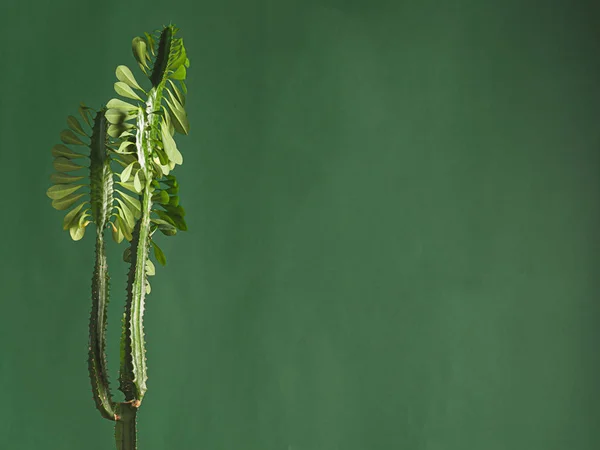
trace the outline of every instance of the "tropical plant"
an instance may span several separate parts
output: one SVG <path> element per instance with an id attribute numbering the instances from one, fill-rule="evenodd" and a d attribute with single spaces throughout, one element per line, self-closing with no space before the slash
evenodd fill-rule
<path id="1" fill-rule="evenodd" d="M 53 207 L 61 211 L 71 209 L 64 217 L 63 226 L 75 241 L 82 239 L 89 224 L 94 223 L 96 231 L 96 255 L 92 279 L 92 306 L 89 327 L 89 345 L 88 366 L 94 401 L 103 418 L 115 421 L 115 439 L 118 450 L 132 450 L 137 448 L 136 416 L 146 391 L 147 373 L 143 325 L 145 297 L 152 290 L 148 278 L 156 273 L 150 254 L 161 265 L 166 264 L 166 259 L 155 238 L 156 230 L 169 237 L 187 229 L 184 210 L 179 203 L 179 183 L 171 172 L 184 161 L 173 137 L 174 133 L 188 134 L 189 126 L 185 106 L 187 91 L 185 81 L 189 60 L 181 38 L 176 37 L 178 29 L 170 24 L 153 34 L 146 33 L 132 40 L 133 55 L 150 85 L 144 90 L 128 67 L 121 65 L 116 68 L 115 92 L 129 101 L 113 98 L 97 111 L 82 104 L 78 109 L 84 124 L 72 115 L 67 118 L 68 128 L 60 133 L 61 143 L 52 148 L 56 173 L 51 175 L 52 186 L 47 191 Z M 122 258 L 130 264 L 127 281 L 125 306 L 121 330 L 119 388 L 126 398 L 121 402 L 114 401 L 110 388 L 105 349 L 109 287 L 109 280 L 104 231 L 111 227 L 113 239 L 118 243 L 127 242 Z M 67 145 L 79 147 L 82 151 L 75 151 Z M 89 175 L 81 174 L 85 168 Z"/>

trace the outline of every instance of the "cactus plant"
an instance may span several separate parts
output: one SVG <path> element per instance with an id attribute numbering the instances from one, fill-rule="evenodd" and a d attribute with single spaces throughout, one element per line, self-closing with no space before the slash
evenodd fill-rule
<path id="1" fill-rule="evenodd" d="M 64 217 L 63 227 L 75 241 L 82 239 L 87 226 L 94 223 L 96 231 L 96 255 L 92 279 L 92 304 L 89 328 L 88 367 L 95 404 L 102 417 L 115 422 L 115 441 L 118 450 L 137 449 L 136 415 L 146 392 L 147 375 L 143 323 L 145 299 L 151 288 L 148 278 L 156 273 L 150 254 L 162 266 L 167 261 L 155 238 L 156 230 L 169 237 L 187 229 L 184 209 L 179 203 L 179 183 L 171 172 L 184 161 L 173 137 L 174 133 L 188 134 L 189 126 L 185 106 L 187 91 L 185 80 L 189 61 L 182 39 L 176 37 L 178 29 L 170 24 L 155 33 L 134 38 L 132 42 L 133 53 L 139 67 L 149 80 L 149 87 L 145 91 L 128 67 L 120 64 L 116 70 L 115 92 L 129 101 L 113 98 L 96 112 L 82 103 L 78 110 L 84 124 L 74 116 L 67 117 L 68 129 L 60 133 L 61 143 L 53 147 L 55 173 L 50 176 L 53 186 L 46 190 L 54 208 L 61 210 L 72 208 Z M 109 297 L 109 280 L 104 231 L 111 227 L 113 240 L 127 243 L 122 258 L 130 264 L 127 280 L 126 295 L 121 331 L 119 387 L 125 398 L 122 402 L 115 401 L 110 390 L 105 349 L 105 338 Z M 75 151 L 66 145 L 88 149 L 81 152 Z M 88 176 L 79 173 L 88 168 Z"/>

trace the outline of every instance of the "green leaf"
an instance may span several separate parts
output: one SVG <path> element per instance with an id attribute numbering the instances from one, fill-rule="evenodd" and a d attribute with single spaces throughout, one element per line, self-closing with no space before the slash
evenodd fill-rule
<path id="1" fill-rule="evenodd" d="M 175 176 L 173 175 L 168 175 L 164 181 L 164 183 L 170 186 L 171 187 L 178 187 L 179 185 L 177 180 Z"/>
<path id="2" fill-rule="evenodd" d="M 130 207 L 134 214 L 134 216 L 137 220 L 141 215 L 141 205 L 138 199 L 132 197 L 120 191 L 117 191 L 122 198 L 127 204 Z"/>
<path id="3" fill-rule="evenodd" d="M 88 155 L 81 154 L 73 151 L 69 148 L 62 144 L 56 144 L 52 149 L 52 155 L 55 157 L 64 157 L 70 159 L 82 158 L 86 158 Z"/>
<path id="4" fill-rule="evenodd" d="M 119 227 L 123 227 L 123 232 L 126 238 L 130 235 L 132 234 L 133 229 L 132 229 L 124 218 L 124 214 L 122 210 L 119 206 L 115 206 L 114 208 L 118 211 L 115 215 L 117 222 Z"/>
<path id="5" fill-rule="evenodd" d="M 128 153 L 127 151 L 127 147 L 134 145 L 135 147 L 135 143 L 130 141 L 122 141 L 119 146 L 119 148 L 115 151 L 118 153 Z M 134 153 L 136 152 L 131 152 Z"/>
<path id="6" fill-rule="evenodd" d="M 116 138 L 122 137 L 126 131 L 134 127 L 132 124 L 126 123 L 122 123 L 120 124 L 111 124 L 108 128 L 107 132 L 111 137 Z"/>
<path id="7" fill-rule="evenodd" d="M 87 226 L 90 222 L 91 221 L 86 221 L 86 218 L 91 216 L 88 213 L 89 209 L 83 212 L 79 217 L 78 224 L 80 227 Z"/>
<path id="8" fill-rule="evenodd" d="M 148 66 L 146 61 L 147 59 L 147 43 L 143 38 L 139 37 L 135 37 L 132 41 L 132 48 L 134 56 L 140 67 L 145 73 Z"/>
<path id="9" fill-rule="evenodd" d="M 132 88 L 137 89 L 143 92 L 145 92 L 140 86 L 137 82 L 132 72 L 127 66 L 123 65 L 119 65 L 116 70 L 116 76 L 118 80 L 125 83 Z"/>
<path id="10" fill-rule="evenodd" d="M 119 229 L 127 240 L 130 241 L 132 240 L 132 235 L 124 220 L 121 216 L 117 215 L 117 221 Z"/>
<path id="11" fill-rule="evenodd" d="M 146 259 L 146 275 L 149 276 L 154 276 L 156 272 L 155 267 L 153 263 L 150 259 Z"/>
<path id="12" fill-rule="evenodd" d="M 156 171 L 160 174 L 161 171 L 163 175 L 168 175 L 170 171 L 169 163 L 168 159 L 166 155 L 163 155 L 166 162 L 165 164 L 160 164 L 160 157 L 158 161 L 154 160 L 154 161 L 160 172 Z"/>
<path id="13" fill-rule="evenodd" d="M 63 198 L 75 192 L 84 186 L 82 185 L 76 185 L 76 186 L 65 184 L 60 184 L 50 187 L 47 191 L 47 196 L 52 199 L 55 200 Z"/>
<path id="14" fill-rule="evenodd" d="M 85 143 L 70 130 L 63 130 L 60 134 L 61 141 L 66 144 L 81 145 L 86 145 Z"/>
<path id="15" fill-rule="evenodd" d="M 67 184 L 79 181 L 85 178 L 85 176 L 76 176 L 58 172 L 59 173 L 55 173 L 51 174 L 50 179 L 54 184 Z"/>
<path id="16" fill-rule="evenodd" d="M 85 233 L 85 227 L 80 227 L 79 225 L 75 225 L 69 228 L 69 229 L 71 237 L 73 241 L 78 241 L 82 239 Z"/>
<path id="17" fill-rule="evenodd" d="M 66 214 L 63 221 L 63 230 L 68 230 L 74 224 L 79 222 L 80 214 L 85 213 L 80 211 L 88 202 L 83 202 Z"/>
<path id="18" fill-rule="evenodd" d="M 176 57 L 169 64 L 169 69 L 174 71 L 176 70 L 181 66 L 185 64 L 187 57 L 185 47 L 184 48 L 182 39 L 179 40 L 180 44 L 180 48 L 178 53 Z"/>
<path id="19" fill-rule="evenodd" d="M 136 161 L 135 161 L 131 163 L 121 172 L 120 176 L 121 182 L 125 183 L 129 180 L 133 167 L 136 163 Z"/>
<path id="20" fill-rule="evenodd" d="M 163 190 L 161 190 L 157 192 L 152 196 L 152 202 L 162 204 L 168 204 L 169 202 L 169 195 Z"/>
<path id="21" fill-rule="evenodd" d="M 133 193 L 137 194 L 137 191 L 135 191 L 135 186 L 134 188 L 133 182 L 128 182 L 124 183 L 124 182 L 117 181 L 116 183 L 126 189 Z"/>
<path id="22" fill-rule="evenodd" d="M 170 228 L 163 227 L 159 227 L 159 231 L 166 236 L 173 236 L 177 234 L 177 228 L 175 227 L 168 227 Z"/>
<path id="23" fill-rule="evenodd" d="M 185 212 L 181 206 L 173 207 L 167 204 L 168 205 L 160 205 L 167 211 L 161 215 L 158 210 L 156 211 L 159 215 L 163 219 L 167 220 L 167 216 L 179 230 L 183 231 L 187 231 L 187 225 L 184 218 Z"/>
<path id="24" fill-rule="evenodd" d="M 75 202 L 84 196 L 86 194 L 80 193 L 82 194 L 72 194 L 62 198 L 58 199 L 52 201 L 52 205 L 55 209 L 60 210 L 65 210 L 72 206 Z"/>
<path id="25" fill-rule="evenodd" d="M 125 131 L 127 132 L 123 132 L 120 136 L 120 138 L 125 139 L 123 138 L 130 137 L 135 137 L 135 134 L 129 131 Z"/>
<path id="26" fill-rule="evenodd" d="M 179 80 L 185 80 L 186 76 L 186 69 L 185 65 L 181 65 L 174 71 L 169 77 L 170 79 Z"/>
<path id="27" fill-rule="evenodd" d="M 116 200 L 119 204 L 121 207 L 121 211 L 126 224 L 127 224 L 130 230 L 134 230 L 133 229 L 135 225 L 135 221 L 133 213 L 129 207 L 122 200 L 118 198 L 116 198 Z"/>
<path id="28" fill-rule="evenodd" d="M 164 121 L 161 124 L 161 130 L 162 140 L 165 152 L 171 161 L 177 164 L 181 165 L 183 162 L 183 158 L 181 154 L 177 148 L 176 144 L 169 131 Z"/>
<path id="29" fill-rule="evenodd" d="M 132 105 L 120 99 L 114 98 L 107 103 L 106 107 L 109 109 L 117 109 L 129 112 L 137 110 L 138 106 Z"/>
<path id="30" fill-rule="evenodd" d="M 160 176 L 164 175 L 164 173 L 160 164 L 158 157 L 154 156 L 151 161 L 152 165 L 153 165 L 156 176 L 160 177 Z"/>
<path id="31" fill-rule="evenodd" d="M 67 124 L 71 130 L 83 136 L 87 136 L 80 123 L 74 116 L 70 115 L 69 115 L 67 119 Z"/>
<path id="32" fill-rule="evenodd" d="M 162 205 L 167 211 L 172 216 L 177 216 L 184 217 L 185 215 L 185 211 L 181 205 L 179 205 L 175 207 L 168 205 Z"/>
<path id="33" fill-rule="evenodd" d="M 120 229 L 111 222 L 110 223 L 112 230 L 112 236 L 114 241 L 119 244 L 123 241 L 124 237 L 124 236 Z"/>
<path id="34" fill-rule="evenodd" d="M 174 196 L 170 197 L 168 204 L 175 207 L 179 206 L 179 196 Z"/>
<path id="35" fill-rule="evenodd" d="M 78 170 L 83 168 L 85 166 L 81 166 L 64 157 L 58 157 L 53 160 L 53 165 L 56 170 L 60 172 L 68 172 Z"/>
<path id="36" fill-rule="evenodd" d="M 168 223 L 169 223 L 174 226 L 176 226 L 175 223 L 175 221 L 169 216 L 167 212 L 160 210 L 153 210 L 160 218 L 161 219 Z"/>
<path id="37" fill-rule="evenodd" d="M 139 193 L 143 192 L 142 191 L 142 186 L 140 178 L 140 170 L 137 170 L 135 174 L 133 183 L 134 185 L 135 190 Z"/>
<path id="38" fill-rule="evenodd" d="M 120 137 L 123 131 L 125 131 L 125 128 L 118 125 L 111 124 L 108 128 L 107 133 L 110 136 L 116 139 Z"/>
<path id="39" fill-rule="evenodd" d="M 151 240 L 152 245 L 154 250 L 154 254 L 156 259 L 161 265 L 165 266 L 166 264 L 166 260 L 165 256 L 163 252 L 153 240 Z"/>
<path id="40" fill-rule="evenodd" d="M 150 221 L 158 226 L 162 226 L 173 227 L 174 225 L 168 221 L 160 218 L 153 218 Z"/>
<path id="41" fill-rule="evenodd" d="M 157 145 L 155 151 L 155 155 L 158 159 L 157 163 L 162 166 L 164 165 L 168 165 L 169 161 L 168 157 L 163 149 Z"/>
<path id="42" fill-rule="evenodd" d="M 142 100 L 132 89 L 132 88 L 125 83 L 121 81 L 114 83 L 114 88 L 116 93 L 124 97 L 136 100 L 142 101 Z"/>
<path id="43" fill-rule="evenodd" d="M 186 97 L 185 99 L 185 97 L 177 87 L 175 83 L 171 80 L 169 78 L 168 82 L 170 83 L 173 90 L 178 100 L 181 105 L 185 106 Z"/>
<path id="44" fill-rule="evenodd" d="M 187 135 L 189 132 L 189 124 L 186 113 L 183 107 L 167 88 L 167 92 L 171 98 L 172 102 L 170 102 L 166 97 L 165 100 L 171 113 L 173 119 L 173 124 L 175 128 L 179 133 Z"/>
<path id="45" fill-rule="evenodd" d="M 88 112 L 89 108 L 82 103 L 81 103 L 78 109 L 79 112 L 83 119 L 86 123 L 88 126 L 92 127 L 92 124 L 88 115 Z"/>
<path id="46" fill-rule="evenodd" d="M 176 234 L 177 232 L 177 228 L 172 224 L 165 220 L 161 219 L 151 219 L 152 222 L 158 225 L 158 229 L 164 234 L 168 236 L 172 236 Z"/>
<path id="47" fill-rule="evenodd" d="M 137 157 L 133 154 L 121 154 L 117 160 L 118 161 L 120 161 L 124 162 L 123 167 L 125 167 L 133 162 L 137 162 Z"/>
<path id="48" fill-rule="evenodd" d="M 179 230 L 184 231 L 188 231 L 187 224 L 184 218 L 180 216 L 175 216 L 174 219 L 175 223 L 176 221 L 176 226 Z"/>
<path id="49" fill-rule="evenodd" d="M 114 124 L 120 124 L 124 122 L 128 119 L 128 115 L 126 111 L 119 109 L 108 109 L 105 114 L 105 116 L 109 123 Z"/>
<path id="50" fill-rule="evenodd" d="M 155 49 L 154 51 L 155 43 L 154 39 L 152 35 L 146 32 L 144 33 L 146 38 L 147 44 L 150 48 L 150 53 L 151 51 L 152 55 L 155 55 Z"/>

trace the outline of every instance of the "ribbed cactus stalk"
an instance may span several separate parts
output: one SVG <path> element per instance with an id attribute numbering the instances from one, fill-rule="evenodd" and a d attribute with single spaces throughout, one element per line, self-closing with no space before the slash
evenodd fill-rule
<path id="1" fill-rule="evenodd" d="M 137 82 L 131 70 L 123 65 L 117 66 L 114 88 L 117 94 L 129 101 L 114 98 L 93 115 L 92 109 L 82 104 L 78 110 L 89 131 L 73 115 L 67 118 L 69 129 L 61 132 L 61 143 L 53 147 L 55 173 L 50 178 L 54 184 L 47 192 L 55 209 L 62 210 L 72 209 L 64 216 L 63 227 L 75 242 L 83 237 L 87 226 L 93 222 L 96 226 L 95 262 L 92 279 L 92 304 L 89 328 L 89 345 L 88 366 L 94 401 L 102 417 L 115 422 L 115 441 L 118 450 L 137 450 L 136 416 L 147 389 L 147 373 L 143 321 L 145 298 L 151 289 L 148 278 L 156 273 L 151 256 L 163 266 L 166 262 L 164 254 L 155 241 L 156 230 L 169 237 L 187 229 L 184 210 L 179 203 L 179 184 L 171 172 L 184 161 L 173 137 L 175 132 L 187 135 L 189 126 L 184 105 L 187 92 L 185 81 L 189 61 L 181 38 L 176 38 L 177 28 L 170 24 L 152 34 L 134 38 L 132 44 L 133 54 L 140 68 L 148 78 L 149 86 L 147 91 Z M 111 228 L 113 238 L 117 243 L 128 242 L 122 258 L 129 263 L 124 311 L 121 330 L 119 388 L 125 398 L 121 403 L 114 400 L 110 389 L 105 348 L 109 291 L 109 278 L 104 236 L 105 228 Z M 88 150 L 81 153 L 66 146 L 79 146 Z M 87 169 L 88 176 L 70 173 Z M 88 161 L 90 165 L 82 164 L 78 160 Z"/>

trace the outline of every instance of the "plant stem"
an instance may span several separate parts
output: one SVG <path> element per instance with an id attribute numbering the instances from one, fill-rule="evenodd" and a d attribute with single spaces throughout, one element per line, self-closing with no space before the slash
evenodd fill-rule
<path id="1" fill-rule="evenodd" d="M 143 327 L 143 318 L 146 289 L 146 263 L 148 256 L 150 225 L 150 213 L 152 204 L 149 179 L 147 179 L 142 195 L 142 209 L 141 216 L 136 225 L 131 243 L 131 264 L 128 277 L 127 298 L 123 320 L 123 324 L 121 340 L 121 354 L 120 389 L 125 395 L 125 401 L 141 401 L 146 391 L 146 363 Z"/>
<path id="2" fill-rule="evenodd" d="M 137 435 L 136 424 L 137 408 L 130 403 L 126 402 L 118 404 L 119 418 L 115 425 L 115 441 L 117 450 L 137 450 Z"/>
<path id="3" fill-rule="evenodd" d="M 89 327 L 89 346 L 88 365 L 94 400 L 97 408 L 103 417 L 110 420 L 115 420 L 115 405 L 110 391 L 105 350 L 105 340 L 107 317 L 107 310 L 109 299 L 109 279 L 103 231 L 99 226 L 96 235 L 96 256 L 92 284 L 92 306 Z"/>

